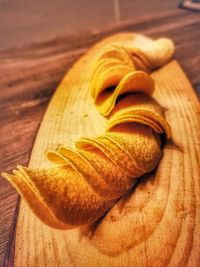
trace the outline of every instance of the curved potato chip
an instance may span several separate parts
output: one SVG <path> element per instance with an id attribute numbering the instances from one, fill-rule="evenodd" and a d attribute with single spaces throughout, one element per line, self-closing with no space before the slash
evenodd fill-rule
<path id="1" fill-rule="evenodd" d="M 119 64 L 121 65 L 122 64 L 123 66 L 123 62 L 116 58 L 117 59 L 113 58 L 106 58 L 99 60 L 94 64 L 93 68 L 92 77 L 92 81 L 94 77 L 95 79 L 97 75 L 98 77 L 98 73 L 101 73 L 101 71 L 106 69 L 107 65 L 108 67 L 111 66 L 115 66 Z"/>
<path id="2" fill-rule="evenodd" d="M 23 191 L 23 195 L 38 217 L 53 227 L 56 221 L 57 223 L 56 228 L 61 227 L 59 228 L 66 229 L 76 227 L 96 220 L 99 215 L 99 212 L 105 211 L 109 206 L 113 204 L 113 200 L 104 200 L 95 193 L 87 182 L 77 170 L 70 164 L 66 164 L 64 165 L 44 170 L 38 169 L 33 170 L 28 168 L 23 167 L 18 171 L 14 171 L 14 175 L 9 177 L 9 178 L 17 189 Z M 44 212 L 45 207 L 48 207 L 48 214 L 43 214 L 44 217 L 50 220 L 46 222 L 40 213 L 41 208 Z M 35 194 L 35 197 L 32 195 Z"/>
<path id="3" fill-rule="evenodd" d="M 118 155 L 114 153 L 110 147 L 105 145 L 102 141 L 97 138 L 81 138 L 77 141 L 76 141 L 75 145 L 77 148 L 81 148 L 83 149 L 85 147 L 92 146 L 98 148 L 106 157 L 112 161 L 114 165 L 118 165 L 118 169 L 119 167 L 123 173 L 127 175 L 125 176 L 132 177 L 133 174 L 134 173 L 129 170 L 125 168 L 124 168 L 123 164 L 118 164 L 118 160 Z"/>
<path id="4" fill-rule="evenodd" d="M 119 59 L 106 59 L 108 58 L 100 60 L 94 65 L 92 76 L 90 83 L 90 91 L 93 98 L 95 94 L 95 89 L 97 81 L 97 77 L 99 77 L 99 73 L 100 74 L 108 68 L 118 65 L 123 65 Z"/>
<path id="5" fill-rule="evenodd" d="M 117 118 L 116 117 L 111 119 L 108 124 L 106 130 L 107 131 L 108 131 L 118 125 L 125 123 L 131 122 L 135 122 L 140 123 L 146 125 L 150 127 L 156 132 L 159 134 L 161 134 L 165 133 L 163 128 L 160 127 L 157 123 L 150 119 L 146 117 L 140 115 L 132 114 L 134 115 L 130 114 L 132 115 L 122 115 Z"/>
<path id="6" fill-rule="evenodd" d="M 91 93 L 92 97 L 96 98 L 100 92 L 101 92 L 105 89 L 111 86 L 115 86 L 116 83 L 119 82 L 118 73 L 114 83 L 113 82 L 109 83 L 109 81 L 114 78 L 111 78 L 110 76 L 115 76 L 114 72 L 118 71 L 117 70 L 118 65 L 121 65 L 121 76 L 122 78 L 124 74 L 123 70 L 125 69 L 129 69 L 129 71 L 134 71 L 135 69 L 134 65 L 131 59 L 126 51 L 123 47 L 119 45 L 111 44 L 104 49 L 98 59 L 94 65 L 92 75 L 90 86 L 91 88 Z M 104 86 L 103 83 L 107 80 L 108 84 Z M 111 65 L 114 69 L 110 70 Z M 116 64 L 113 66 L 112 62 Z M 108 75 L 110 78 L 111 79 L 108 79 Z M 119 69 L 118 72 L 119 74 Z"/>
<path id="7" fill-rule="evenodd" d="M 121 144 L 124 148 L 127 151 L 131 154 L 135 161 L 138 168 L 142 169 L 145 173 L 149 172 L 155 168 L 159 161 L 161 156 L 160 144 L 157 137 L 153 133 L 152 129 L 144 125 L 136 123 L 125 123 L 115 127 L 112 131 L 107 133 L 109 135 L 115 140 Z"/>
<path id="8" fill-rule="evenodd" d="M 110 155 L 122 169 L 129 173 L 130 177 L 132 177 L 132 178 L 141 176 L 144 174 L 142 170 L 136 164 L 132 157 L 129 157 L 129 153 L 128 155 L 123 148 L 119 145 L 118 146 L 119 142 L 114 141 L 111 136 L 109 139 L 105 134 L 103 135 L 98 137 L 98 140 L 108 148 Z"/>
<path id="9" fill-rule="evenodd" d="M 151 95 L 153 93 L 154 87 L 154 82 L 152 78 L 147 73 L 140 71 L 137 71 L 129 73 L 123 77 L 117 86 L 113 91 L 108 90 L 99 95 L 95 103 L 100 113 L 105 116 L 108 116 L 114 107 L 117 99 L 120 95 L 127 93 L 134 92 L 144 92 Z"/>
<path id="10" fill-rule="evenodd" d="M 116 80 L 119 83 L 122 78 L 122 76 L 125 76 L 126 74 L 131 72 L 131 70 L 125 66 L 121 64 L 119 65 L 118 63 L 118 65 L 107 67 L 107 69 L 103 70 L 98 76 L 98 78 L 93 80 L 93 83 L 91 87 L 91 91 L 93 91 L 94 97 L 94 103 L 98 97 L 98 95 L 107 90 L 108 90 L 109 92 L 110 88 L 115 88 Z M 93 86 L 93 90 L 92 88 Z"/>
<path id="11" fill-rule="evenodd" d="M 130 158 L 132 162 L 130 163 L 134 166 L 131 167 L 136 170 L 137 170 L 138 174 L 142 171 L 144 174 L 145 170 L 140 167 L 142 166 L 138 167 L 135 160 L 132 156 L 129 151 L 128 152 L 119 141 L 120 140 L 116 140 L 108 133 L 109 134 L 104 134 L 103 136 L 104 138 L 109 140 L 110 142 L 115 144 L 115 145 L 119 147 L 120 151 L 121 149 L 125 155 L 124 156 L 124 157 L 128 157 L 130 161 Z"/>
<path id="12" fill-rule="evenodd" d="M 116 44 L 110 44 L 103 49 L 102 53 L 99 57 L 97 61 L 97 62 L 102 59 L 107 58 L 113 58 L 118 59 L 122 62 L 128 66 L 132 68 L 134 68 L 134 67 L 133 63 L 126 50 L 123 46 Z"/>
<path id="13" fill-rule="evenodd" d="M 71 227 L 70 225 L 66 225 L 61 221 L 57 219 L 46 203 L 44 203 L 40 194 L 37 189 L 29 180 L 26 176 L 25 177 L 23 173 L 20 169 L 20 171 L 14 171 L 15 174 L 12 174 L 2 173 L 2 176 L 6 178 L 23 198 L 31 209 L 37 216 L 39 219 L 49 226 L 58 229 L 70 229 Z M 17 166 L 21 168 L 23 167 L 21 166 Z"/>
<path id="14" fill-rule="evenodd" d="M 117 194 L 123 194 L 129 189 L 133 186 L 137 179 L 135 179 L 126 175 L 123 170 L 109 159 L 107 155 L 103 151 L 102 147 L 96 143 L 91 142 L 91 140 L 86 140 L 80 139 L 82 140 L 77 141 L 77 147 L 79 147 L 79 153 L 89 161 L 94 167 L 97 171 L 101 173 L 103 179 L 113 187 Z"/>
<path id="15" fill-rule="evenodd" d="M 103 72 L 100 73 L 98 78 L 97 78 L 94 90 L 95 94 L 94 95 L 94 100 L 95 102 L 99 94 L 103 92 L 105 90 L 113 86 L 116 86 L 126 74 L 130 73 L 131 71 L 130 67 L 123 65 L 116 65 L 116 66 L 108 68 Z"/>
<path id="16" fill-rule="evenodd" d="M 139 70 L 149 73 L 151 72 L 151 68 L 147 67 L 143 61 L 136 55 L 131 55 L 132 60 L 134 63 L 135 69 L 138 70 Z"/>
<path id="17" fill-rule="evenodd" d="M 145 65 L 145 66 L 148 70 L 150 73 L 154 68 L 154 67 L 148 60 L 144 55 L 144 54 L 141 53 L 140 49 L 136 48 L 137 47 L 132 47 L 131 49 L 127 47 L 126 46 L 126 50 L 131 59 L 132 59 L 133 63 L 135 63 L 134 58 L 137 58 L 140 63 L 144 65 Z"/>
<path id="18" fill-rule="evenodd" d="M 50 150 L 48 151 L 47 151 L 46 155 L 47 159 L 53 163 L 63 165 L 67 163 L 68 162 L 64 156 L 60 153 L 57 151 Z"/>
<path id="19" fill-rule="evenodd" d="M 142 110 L 134 110 L 133 113 L 137 115 L 137 114 L 147 118 L 147 119 L 151 120 L 152 124 L 155 123 L 158 125 L 156 127 L 160 129 L 160 128 L 164 131 L 160 132 L 158 130 L 158 133 L 163 133 L 165 134 L 167 139 L 170 139 L 171 137 L 171 129 L 169 125 L 165 119 L 164 118 L 164 117 L 157 113 L 149 110 L 144 110 L 140 109 Z"/>
<path id="20" fill-rule="evenodd" d="M 138 93 L 134 93 L 136 94 L 131 94 L 125 97 L 119 101 L 112 113 L 108 122 L 107 130 L 113 127 L 122 123 L 129 122 L 133 122 L 135 117 L 137 119 L 150 126 L 159 133 L 165 133 L 168 140 L 171 136 L 171 131 L 169 126 L 163 116 L 163 110 L 157 102 L 156 100 L 146 94 Z"/>
<path id="21" fill-rule="evenodd" d="M 102 197 L 106 198 L 107 199 L 115 199 L 120 196 L 121 196 L 122 192 L 118 192 L 111 187 L 110 188 L 110 184 L 107 183 L 105 179 L 103 179 L 101 174 L 97 172 L 97 170 L 92 166 L 90 162 L 86 159 L 77 151 L 73 149 L 67 147 L 61 146 L 58 150 L 60 154 L 64 156 L 67 162 L 71 162 L 78 170 L 84 177 L 90 185 L 95 192 Z"/>

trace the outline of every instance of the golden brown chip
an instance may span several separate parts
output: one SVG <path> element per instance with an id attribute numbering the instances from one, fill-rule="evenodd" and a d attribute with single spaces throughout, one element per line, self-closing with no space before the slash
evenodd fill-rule
<path id="1" fill-rule="evenodd" d="M 118 44 L 111 44 L 107 46 L 103 49 L 102 53 L 99 57 L 97 61 L 97 62 L 102 59 L 108 58 L 111 59 L 113 58 L 118 59 L 122 62 L 128 66 L 132 68 L 134 68 L 133 62 L 132 61 L 129 55 L 124 47 Z"/>
<path id="2" fill-rule="evenodd" d="M 57 151 L 49 150 L 48 152 L 47 150 L 46 156 L 48 160 L 56 164 L 60 164 L 63 165 L 67 163 L 65 162 L 68 162 L 64 156 L 60 153 Z"/>
<path id="3" fill-rule="evenodd" d="M 121 144 L 124 148 L 134 159 L 137 167 L 142 170 L 146 173 L 154 169 L 158 162 L 161 156 L 160 144 L 157 138 L 150 127 L 145 126 L 141 124 L 133 123 L 126 123 L 113 128 L 112 132 L 108 132 L 107 135 L 109 135 L 115 140 Z"/>
<path id="4" fill-rule="evenodd" d="M 122 167 L 116 162 L 116 157 L 115 159 L 110 157 L 111 153 L 109 149 L 102 143 L 98 140 L 89 138 L 80 138 L 75 144 L 81 154 L 88 158 L 88 159 L 98 172 L 102 173 L 102 176 L 110 185 L 118 190 L 125 192 L 128 188 L 131 188 L 134 184 L 134 180 L 136 183 L 136 179 L 135 178 L 130 176 L 130 171 L 127 170 Z M 90 152 L 95 148 L 95 153 Z"/>
<path id="5" fill-rule="evenodd" d="M 121 76 L 120 74 L 121 79 L 126 73 L 136 70 L 135 69 L 133 62 L 126 51 L 122 46 L 114 44 L 111 44 L 105 48 L 102 52 L 98 59 L 95 63 L 93 67 L 93 69 L 91 81 L 90 85 L 91 89 L 91 94 L 94 99 L 104 90 L 111 86 L 114 86 L 120 81 L 119 76 L 120 70 L 121 72 Z M 126 72 L 124 74 L 124 72 L 126 68 Z"/>
<path id="6" fill-rule="evenodd" d="M 124 65 L 115 65 L 117 66 L 107 68 L 106 70 L 101 72 L 98 77 L 95 81 L 95 85 L 94 90 L 95 94 L 94 95 L 94 99 L 96 102 L 96 100 L 100 93 L 101 93 L 107 89 L 114 86 L 114 87 L 122 80 L 125 75 L 131 72 L 131 70 L 128 66 Z"/>
<path id="7" fill-rule="evenodd" d="M 150 119 L 144 116 L 132 114 L 130 115 L 122 115 L 118 117 L 119 118 L 114 117 L 110 120 L 107 126 L 106 131 L 108 131 L 115 127 L 116 126 L 124 123 L 128 123 L 133 122 L 140 123 L 146 125 L 150 127 L 156 132 L 159 134 L 161 134 L 165 133 L 163 129 L 157 123 Z"/>
<path id="8" fill-rule="evenodd" d="M 29 206 L 38 217 L 41 220 L 46 224 L 54 228 L 61 229 L 67 229 L 71 228 L 71 226 L 65 224 L 61 221 L 57 219 L 48 206 L 42 199 L 42 198 L 36 187 L 31 182 L 23 172 L 22 170 L 23 166 L 18 166 L 20 169 L 20 171 L 14 171 L 15 174 L 11 174 L 3 173 L 2 176 L 6 178 L 15 188 L 18 192 L 28 204 Z"/>
<path id="9" fill-rule="evenodd" d="M 71 162 L 84 177 L 86 180 L 90 185 L 95 192 L 100 196 L 107 199 L 115 199 L 120 196 L 121 196 L 122 192 L 121 191 L 119 192 L 115 190 L 111 187 L 110 186 L 104 178 L 103 180 L 101 173 L 97 172 L 97 171 L 91 164 L 88 160 L 88 159 L 84 157 L 76 150 L 67 147 L 61 146 L 58 150 L 61 155 L 65 158 L 67 162 Z"/>
<path id="10" fill-rule="evenodd" d="M 129 156 L 121 146 L 116 144 L 119 144 L 119 142 L 115 142 L 112 138 L 111 135 L 109 139 L 105 134 L 103 135 L 98 137 L 98 140 L 106 147 L 109 154 L 108 154 L 115 162 L 115 163 L 123 169 L 124 173 L 127 173 L 129 176 L 134 178 L 135 177 L 141 176 L 143 173 L 140 168 L 138 168 L 133 160 L 133 158 Z"/>
<path id="11" fill-rule="evenodd" d="M 144 122 L 142 123 L 148 125 L 159 133 L 165 133 L 167 138 L 171 138 L 171 131 L 169 126 L 163 116 L 163 110 L 157 102 L 156 100 L 146 94 L 138 93 L 134 93 L 136 94 L 131 94 L 126 96 L 122 99 L 119 102 L 115 107 L 111 115 L 107 126 L 107 130 L 117 125 L 128 122 L 132 122 L 138 120 L 138 122 Z"/>
<path id="12" fill-rule="evenodd" d="M 136 55 L 131 55 L 132 60 L 134 63 L 135 69 L 138 70 L 139 70 L 149 73 L 151 72 L 151 68 L 150 68 Z"/>
<path id="13" fill-rule="evenodd" d="M 90 91 L 93 98 L 95 94 L 95 92 L 96 84 L 99 77 L 99 74 L 102 74 L 102 72 L 105 72 L 108 68 L 113 67 L 119 65 L 123 65 L 121 61 L 119 59 L 111 58 L 105 58 L 100 60 L 94 65 L 91 79 L 90 84 L 91 91 L 90 89 Z"/>
<path id="14" fill-rule="evenodd" d="M 141 53 L 140 49 L 139 49 L 135 47 L 131 48 L 130 50 L 130 48 L 126 48 L 126 50 L 128 54 L 132 60 L 135 65 L 135 63 L 134 59 L 137 59 L 140 64 L 143 64 L 148 70 L 148 72 L 151 72 L 155 67 L 148 61 L 148 57 L 147 59 L 143 54 L 144 53 Z M 137 70 L 137 67 L 136 68 Z"/>
<path id="15" fill-rule="evenodd" d="M 138 167 L 135 160 L 132 156 L 130 152 L 126 150 L 122 143 L 119 142 L 119 139 L 117 139 L 115 140 L 110 133 L 103 135 L 104 139 L 106 139 L 110 141 L 110 142 L 114 144 L 121 150 L 122 150 L 124 155 L 123 154 L 124 160 L 130 161 L 129 162 L 129 164 L 133 164 L 132 165 L 132 169 L 134 169 L 137 173 L 138 176 L 142 175 L 144 172 L 144 170 L 140 167 Z M 130 162 L 131 160 L 131 163 Z"/>
<path id="16" fill-rule="evenodd" d="M 114 107 L 118 96 L 122 95 L 126 93 L 135 92 L 145 92 L 145 93 L 150 95 L 153 93 L 154 87 L 154 83 L 152 78 L 147 73 L 140 71 L 134 71 L 136 72 L 131 72 L 124 76 L 121 80 L 117 86 L 117 87 L 112 90 L 108 90 L 100 94 L 97 99 L 95 103 L 100 113 L 105 116 L 108 116 Z"/>
<path id="17" fill-rule="evenodd" d="M 70 164 L 66 164 L 64 165 L 44 170 L 35 169 L 35 170 L 23 167 L 13 175 L 12 174 L 9 178 L 17 189 L 22 191 L 23 196 L 34 211 L 42 220 L 47 217 L 44 213 L 42 218 L 40 217 L 40 209 L 45 210 L 47 206 L 49 210 L 49 218 L 51 219 L 55 217 L 57 223 L 61 222 L 61 227 L 64 228 L 75 227 L 94 221 L 99 216 L 99 212 L 105 211 L 113 202 L 112 200 L 105 200 L 98 196 L 79 172 Z M 54 227 L 54 221 L 50 221 L 49 224 Z"/>

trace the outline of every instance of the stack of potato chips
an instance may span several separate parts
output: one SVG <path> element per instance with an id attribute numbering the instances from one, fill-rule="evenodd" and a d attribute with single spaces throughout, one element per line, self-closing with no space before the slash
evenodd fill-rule
<path id="1" fill-rule="evenodd" d="M 47 169 L 32 169 L 20 166 L 10 174 L 3 174 L 13 185 L 35 213 L 43 222 L 52 227 L 60 229 L 67 229 L 91 223 L 99 218 L 123 195 L 134 186 L 139 177 L 153 170 L 157 165 L 161 157 L 161 147 L 160 134 L 170 138 L 171 134 L 170 128 L 164 117 L 162 108 L 152 96 L 154 88 L 154 81 L 148 73 L 169 61 L 174 51 L 173 43 L 167 39 L 161 39 L 154 41 L 148 39 L 148 45 L 125 47 L 118 44 L 111 44 L 104 49 L 93 67 L 93 72 L 91 82 L 91 95 L 97 108 L 102 115 L 108 117 L 107 127 L 104 134 L 96 138 L 82 138 L 77 141 L 74 149 L 62 146 L 56 151 L 48 151 L 47 158 L 54 163 L 54 167 Z"/>

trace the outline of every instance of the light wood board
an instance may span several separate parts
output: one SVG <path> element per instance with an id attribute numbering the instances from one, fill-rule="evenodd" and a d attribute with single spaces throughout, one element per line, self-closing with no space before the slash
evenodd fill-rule
<path id="1" fill-rule="evenodd" d="M 172 128 L 173 141 L 166 144 L 163 151 L 163 157 L 157 170 L 150 176 L 143 178 L 135 189 L 119 201 L 100 222 L 88 228 L 65 231 L 59 231 L 50 228 L 39 221 L 23 201 L 21 201 L 16 234 L 14 266 L 23 266 L 115 266 L 198 266 L 200 260 L 200 140 L 199 103 L 187 78 L 177 62 L 173 61 L 152 75 L 156 83 L 156 88 L 154 96 L 166 109 L 165 116 Z M 55 149 L 62 144 L 71 146 L 74 140 L 82 136 L 95 136 L 104 131 L 106 120 L 97 111 L 89 95 L 89 88 L 88 84 L 91 72 L 91 67 L 101 49 L 106 43 L 119 42 L 123 44 L 131 44 L 132 34 L 118 34 L 103 40 L 96 45 L 75 64 L 64 78 L 54 95 L 45 114 L 34 145 L 29 166 L 34 167 L 48 167 L 52 165 L 45 159 L 45 150 L 50 149 Z"/>

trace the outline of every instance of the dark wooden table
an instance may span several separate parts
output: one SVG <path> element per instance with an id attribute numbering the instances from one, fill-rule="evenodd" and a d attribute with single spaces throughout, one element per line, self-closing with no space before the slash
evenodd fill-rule
<path id="1" fill-rule="evenodd" d="M 200 14 L 195 12 L 180 10 L 173 10 L 166 12 L 162 12 L 139 19 L 120 22 L 101 31 L 90 32 L 79 35 L 73 35 L 55 39 L 54 40 L 31 45 L 21 48 L 8 50 L 0 53 L 0 127 L 1 149 L 0 170 L 10 172 L 18 164 L 27 165 L 28 163 L 31 150 L 36 134 L 49 100 L 64 74 L 78 57 L 82 54 L 94 43 L 98 40 L 113 33 L 125 31 L 138 31 L 152 37 L 160 37 L 164 36 L 172 38 L 176 46 L 176 50 L 175 57 L 183 67 L 194 87 L 198 95 L 200 95 L 200 77 L 199 73 L 200 57 Z M 5 266 L 12 266 L 13 260 L 15 229 L 17 218 L 19 202 L 18 196 L 14 189 L 2 178 L 0 178 L 0 265 Z"/>

